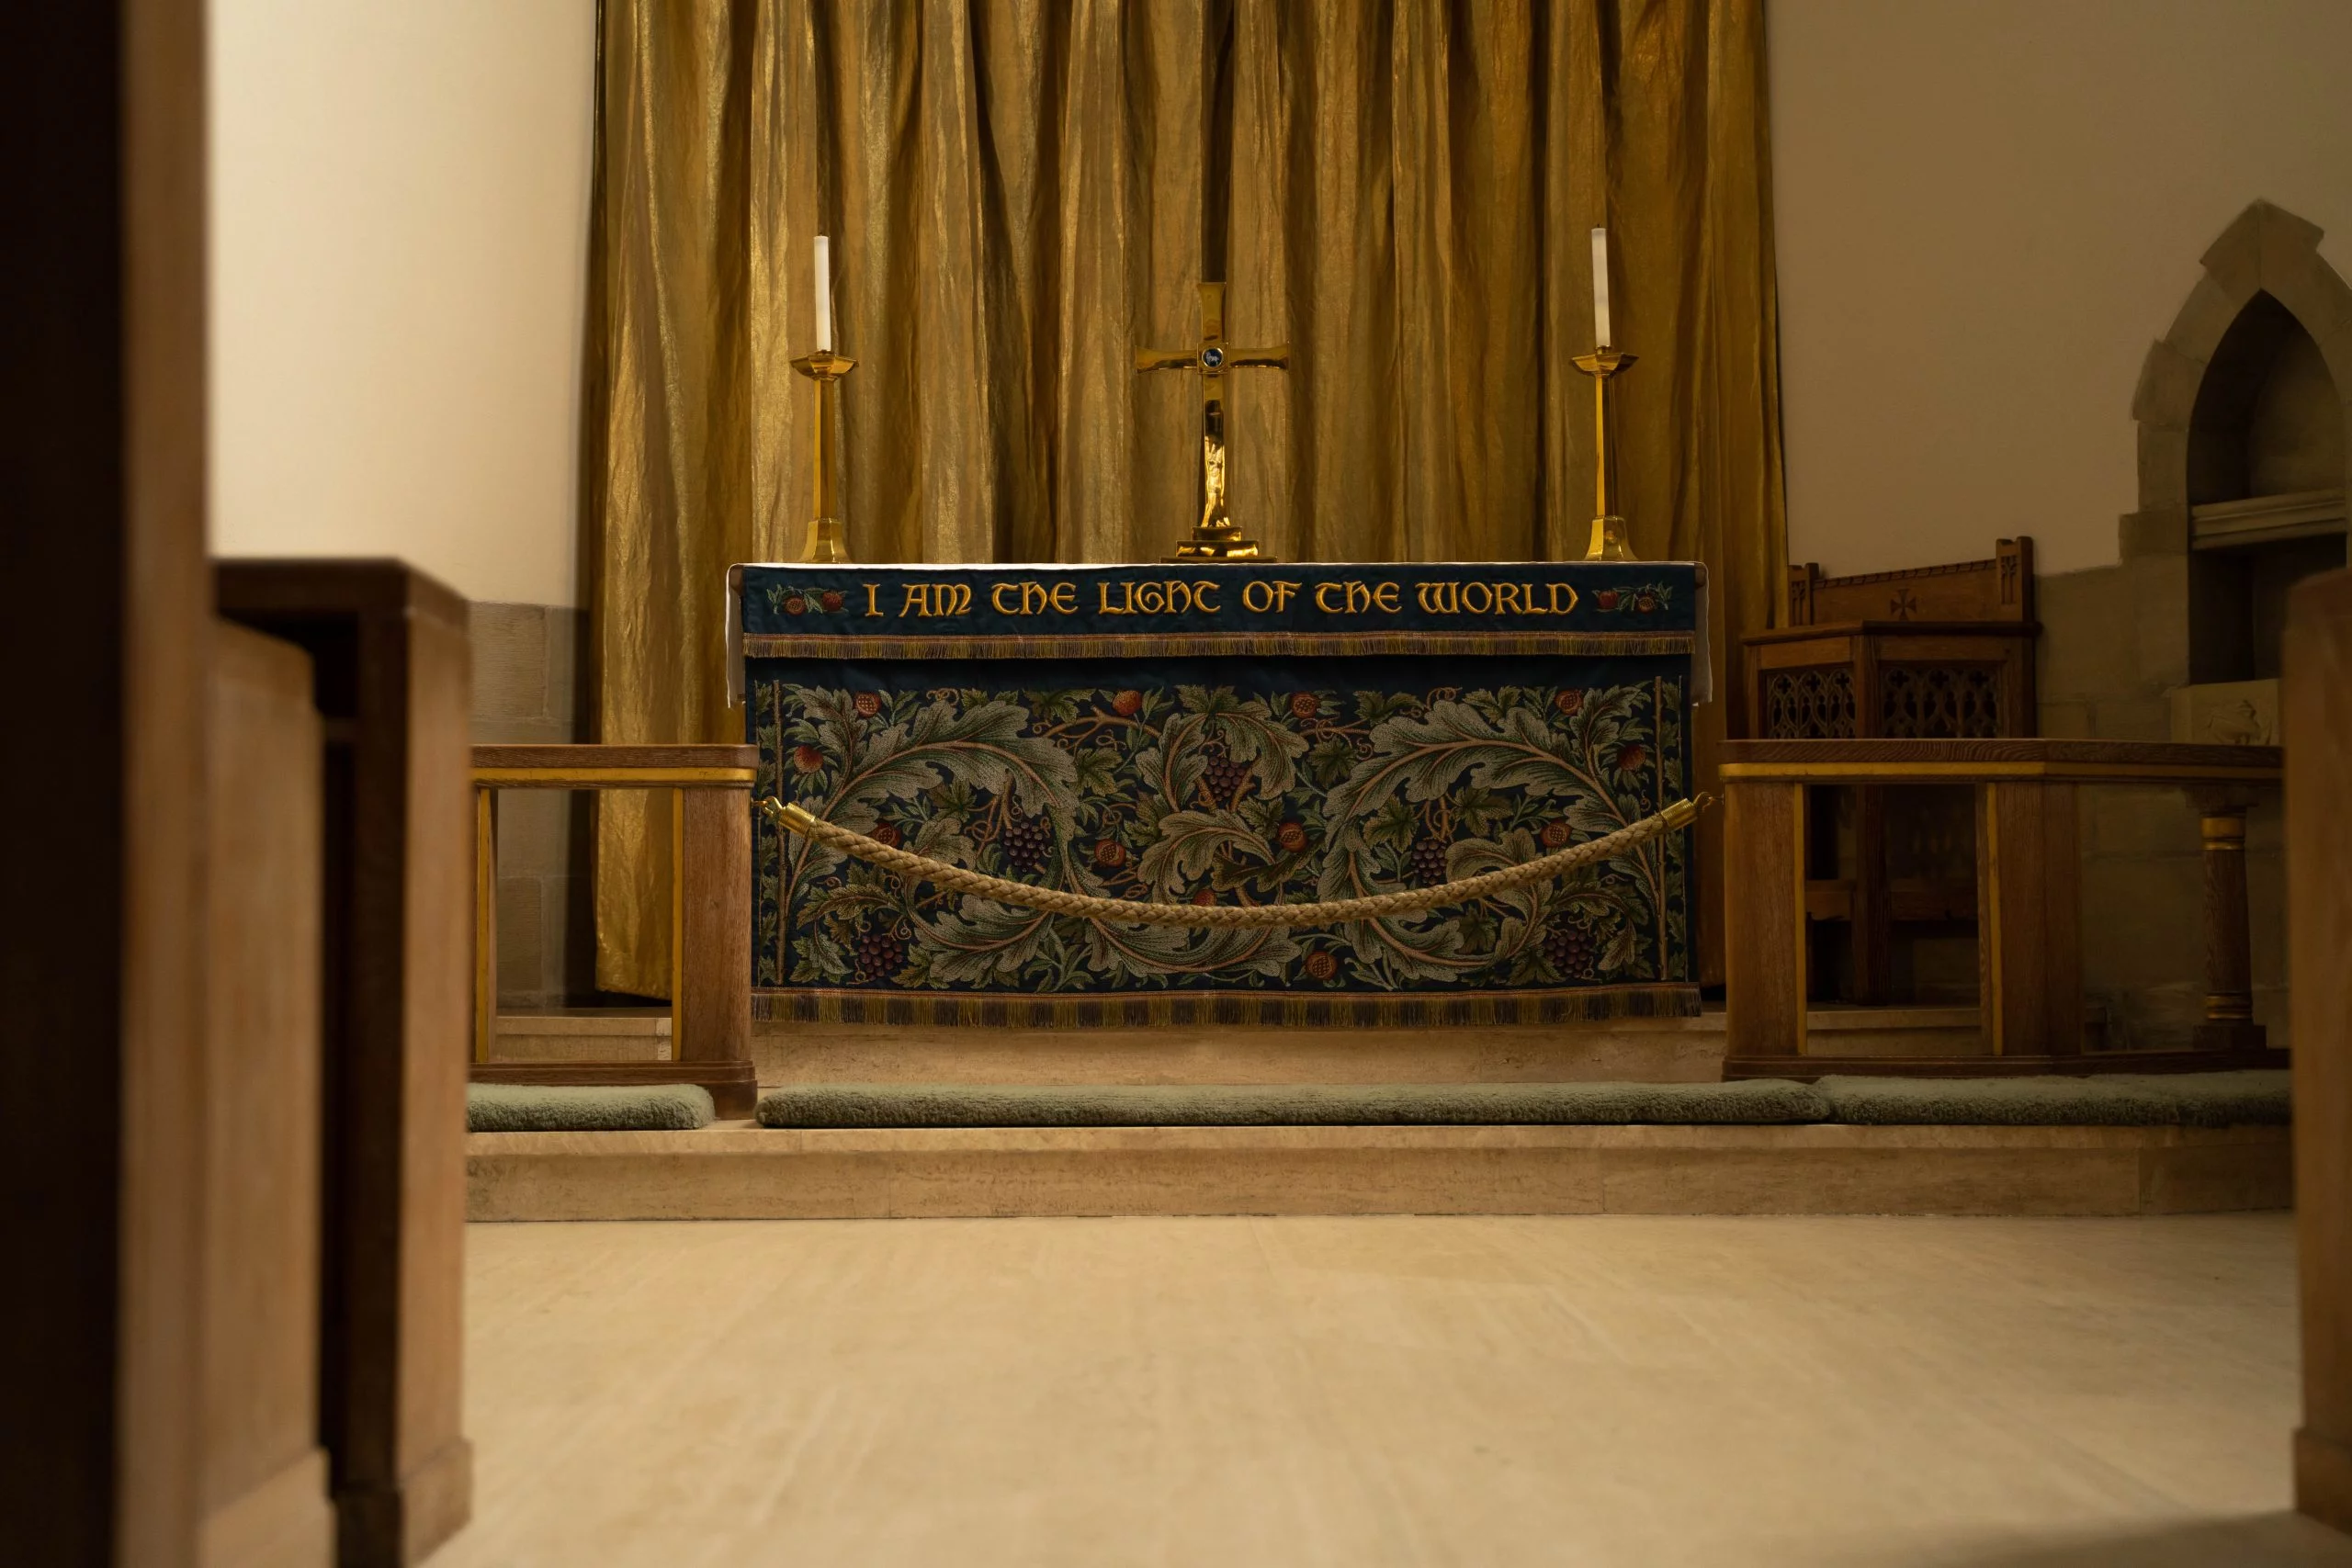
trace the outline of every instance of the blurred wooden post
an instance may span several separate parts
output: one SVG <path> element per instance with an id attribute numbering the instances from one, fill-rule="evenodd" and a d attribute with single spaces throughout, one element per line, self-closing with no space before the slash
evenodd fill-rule
<path id="1" fill-rule="evenodd" d="M 327 1152 L 322 1428 L 331 1456 L 342 1568 L 403 1568 L 423 1559 L 467 1521 L 471 1506 L 471 1449 L 461 1433 L 465 1096 L 472 972 L 472 803 L 469 794 L 470 653 L 467 602 L 434 581 L 395 561 L 224 561 L 216 576 L 221 615 L 303 647 L 311 656 L 325 732 L 325 1147 Z"/>
<path id="2" fill-rule="evenodd" d="M 213 944 L 204 1058 L 205 1118 L 202 1483 L 199 1562 L 206 1568 L 260 1562 L 274 1568 L 325 1568 L 334 1561 L 335 1529 L 319 1419 L 322 1031 L 319 953 L 322 890 L 321 724 L 311 703 L 311 662 L 294 647 L 232 625 L 214 628 L 210 687 L 209 927 Z"/>
<path id="3" fill-rule="evenodd" d="M 2297 1224 L 2301 1283 L 2303 1418 L 2293 1443 L 2297 1508 L 2340 1529 L 2352 1529 L 2352 572 L 2338 571 L 2307 581 L 2292 590 L 2285 644 L 2283 723 L 2287 747 L 2287 853 Z"/>

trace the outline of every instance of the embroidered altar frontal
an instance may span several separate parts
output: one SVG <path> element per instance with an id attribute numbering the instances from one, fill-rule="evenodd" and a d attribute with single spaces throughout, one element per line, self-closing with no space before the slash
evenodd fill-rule
<path id="1" fill-rule="evenodd" d="M 729 577 L 749 740 L 760 750 L 760 789 L 879 840 L 992 874 L 1103 897 L 1208 904 L 1326 901 L 1444 882 L 1520 863 L 1633 823 L 1688 794 L 1688 705 L 1704 695 L 1704 576 L 1691 564 L 1248 565 L 735 568 Z M 1060 918 L 920 886 L 786 833 L 760 817 L 754 850 L 754 1009 L 767 1019 L 1071 1026 L 1228 1021 L 1374 1025 L 1694 1014 L 1687 832 L 1668 834 L 1558 881 L 1461 906 L 1325 929 L 1203 931 Z"/>

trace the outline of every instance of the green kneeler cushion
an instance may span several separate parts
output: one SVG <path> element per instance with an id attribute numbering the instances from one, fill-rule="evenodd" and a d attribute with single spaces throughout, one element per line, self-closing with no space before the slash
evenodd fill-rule
<path id="1" fill-rule="evenodd" d="M 770 1128 L 1600 1124 L 1718 1122 L 1769 1123 L 1827 1121 L 1827 1102 L 1811 1089 L 1794 1081 L 1758 1080 L 1728 1083 L 1551 1083 L 1547 1084 L 1055 1086 L 919 1084 L 800 1084 L 768 1090 L 758 1102 L 758 1123 Z"/>
<path id="2" fill-rule="evenodd" d="M 2281 1124 L 2290 1121 L 2290 1074 L 2283 1070 L 2246 1070 L 2203 1074 L 2108 1074 L 2088 1077 L 2046 1077 L 1965 1079 L 1915 1079 L 1851 1076 L 1824 1076 L 1815 1087 L 1830 1101 L 1836 1121 L 1859 1124 L 2088 1125 L 2110 1126 Z"/>
<path id="3" fill-rule="evenodd" d="M 2288 1072 L 2250 1070 L 2211 1074 L 1945 1079 L 1830 1076 L 1811 1086 L 1789 1079 L 1689 1084 L 1595 1083 L 1396 1085 L 1050 1086 L 930 1084 L 800 1084 L 771 1089 L 758 1102 L 757 1122 L 766 1128 L 948 1128 L 1155 1126 L 1855 1123 L 1859 1124 L 2216 1126 L 2285 1123 L 2291 1118 Z"/>
<path id="4" fill-rule="evenodd" d="M 710 1125 L 716 1111 L 708 1090 L 697 1085 L 585 1087 L 473 1084 L 468 1088 L 468 1129 L 475 1133 L 696 1130 Z"/>

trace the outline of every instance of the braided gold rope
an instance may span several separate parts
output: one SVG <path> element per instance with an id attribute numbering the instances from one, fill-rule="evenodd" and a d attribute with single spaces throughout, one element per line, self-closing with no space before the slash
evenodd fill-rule
<path id="1" fill-rule="evenodd" d="M 1093 897 L 991 876 L 899 849 L 817 818 L 801 807 L 769 796 L 759 802 L 762 811 L 780 827 L 904 877 L 927 882 L 944 890 L 971 894 L 1020 908 L 1114 922 L 1206 929 L 1322 926 L 1409 913 L 1472 901 L 1558 876 L 1574 868 L 1601 860 L 1694 821 L 1710 798 L 1704 795 L 1671 804 L 1659 812 L 1610 834 L 1515 866 L 1425 888 L 1321 903 L 1246 906 L 1173 904 Z"/>

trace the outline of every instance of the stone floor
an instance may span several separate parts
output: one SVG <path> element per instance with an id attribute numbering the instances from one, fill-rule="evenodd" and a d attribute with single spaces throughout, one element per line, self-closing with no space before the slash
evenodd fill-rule
<path id="1" fill-rule="evenodd" d="M 2287 1438 L 2296 1415 L 2292 1233 L 2285 1214 L 2121 1220 L 1784 1218 L 1248 1218 L 474 1225 L 469 1232 L 468 1423 L 478 1451 L 476 1522 L 434 1559 L 436 1568 L 717 1568 L 723 1564 L 1805 1564 L 2054 1568 L 2352 1564 L 2352 1543 L 2288 1515 Z"/>

